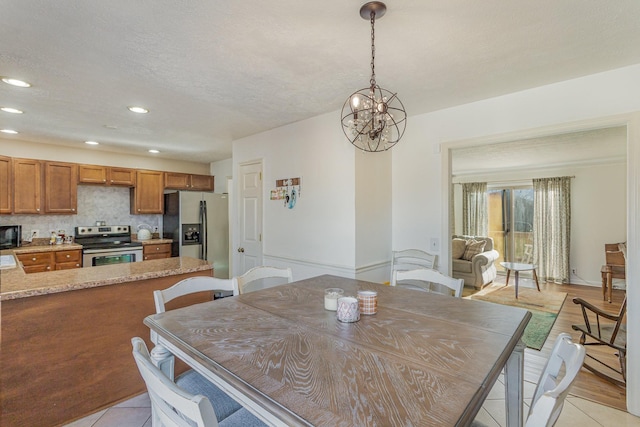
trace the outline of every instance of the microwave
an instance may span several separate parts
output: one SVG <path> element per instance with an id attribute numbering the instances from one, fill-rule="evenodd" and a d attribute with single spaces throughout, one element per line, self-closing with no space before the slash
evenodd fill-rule
<path id="1" fill-rule="evenodd" d="M 0 250 L 5 249 L 9 249 L 19 247 L 21 246 L 21 233 L 22 235 L 21 225 L 12 225 L 8 226 L 0 226 Z"/>

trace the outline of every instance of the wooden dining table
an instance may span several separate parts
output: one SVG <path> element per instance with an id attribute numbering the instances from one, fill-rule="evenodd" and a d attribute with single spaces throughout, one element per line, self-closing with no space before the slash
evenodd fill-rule
<path id="1" fill-rule="evenodd" d="M 523 421 L 523 364 L 524 346 L 520 339 L 531 316 L 530 312 L 519 308 L 446 296 L 329 275 L 308 279 L 148 316 L 143 322 L 154 332 L 156 357 L 161 358 L 169 351 L 223 389 L 269 425 L 293 426 L 465 426 L 472 422 L 504 368 L 507 426 L 521 426 Z M 358 290 L 375 290 L 378 295 L 378 312 L 372 315 L 362 315 L 358 322 L 344 323 L 336 319 L 336 312 L 323 309 L 325 288 L 343 288 L 345 296 L 356 296 Z"/>

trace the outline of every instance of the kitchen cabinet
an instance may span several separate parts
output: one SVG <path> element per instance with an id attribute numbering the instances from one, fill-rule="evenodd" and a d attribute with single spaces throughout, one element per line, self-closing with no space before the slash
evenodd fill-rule
<path id="1" fill-rule="evenodd" d="M 24 270 L 27 274 L 31 273 L 52 271 L 55 267 L 55 263 L 54 252 L 50 251 L 45 252 L 40 252 L 24 254 L 18 254 L 16 255 L 18 259 L 23 265 Z"/>
<path id="2" fill-rule="evenodd" d="M 8 214 L 12 213 L 12 204 L 13 200 L 12 181 L 12 163 L 10 157 L 0 156 L 0 214 Z"/>
<path id="3" fill-rule="evenodd" d="M 131 214 L 163 214 L 163 207 L 164 173 L 159 171 L 140 170 L 136 170 L 136 186 L 131 189 L 130 198 L 130 204 Z"/>
<path id="4" fill-rule="evenodd" d="M 171 243 L 164 243 L 162 244 L 147 244 L 143 245 L 143 260 L 162 259 L 171 257 Z"/>
<path id="5" fill-rule="evenodd" d="M 45 213 L 54 214 L 77 214 L 77 194 L 78 172 L 78 165 L 73 163 L 51 162 L 45 162 L 44 167 L 44 199 Z"/>
<path id="6" fill-rule="evenodd" d="M 55 266 L 55 270 L 63 270 L 77 268 L 82 268 L 82 250 L 78 249 L 76 250 L 70 250 L 56 251 L 54 252 Z"/>
<path id="7" fill-rule="evenodd" d="M 63 250 L 36 252 L 20 254 L 16 254 L 18 260 L 22 263 L 25 273 L 48 272 L 48 271 L 69 269 L 82 267 L 82 249 L 73 249 L 71 250 Z"/>
<path id="8" fill-rule="evenodd" d="M 41 176 L 42 164 L 39 160 L 14 158 L 12 159 L 13 177 L 13 190 L 14 200 L 13 213 L 18 214 L 40 214 L 41 208 L 41 195 L 42 185 Z"/>
<path id="9" fill-rule="evenodd" d="M 94 165 L 79 165 L 79 183 L 82 184 L 109 185 L 114 185 L 132 187 L 135 185 L 135 169 L 113 167 Z"/>
<path id="10" fill-rule="evenodd" d="M 200 175 L 170 172 L 165 172 L 164 181 L 165 188 L 169 189 L 184 190 L 213 191 L 214 189 L 214 177 L 209 175 Z"/>

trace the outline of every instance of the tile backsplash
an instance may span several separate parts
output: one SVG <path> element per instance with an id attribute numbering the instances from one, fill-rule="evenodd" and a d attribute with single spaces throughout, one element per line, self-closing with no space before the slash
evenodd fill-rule
<path id="1" fill-rule="evenodd" d="M 130 215 L 130 209 L 129 188 L 121 187 L 108 187 L 85 185 L 79 185 L 77 192 L 77 201 L 78 207 L 76 215 L 0 215 L 0 224 L 22 225 L 22 234 L 23 240 L 29 238 L 32 230 L 38 230 L 41 238 L 49 237 L 52 231 L 65 230 L 67 235 L 73 234 L 75 226 L 82 226 L 95 225 L 96 221 L 105 221 L 107 225 L 130 225 L 133 233 L 137 232 L 138 225 L 144 224 L 162 230 L 162 215 Z"/>

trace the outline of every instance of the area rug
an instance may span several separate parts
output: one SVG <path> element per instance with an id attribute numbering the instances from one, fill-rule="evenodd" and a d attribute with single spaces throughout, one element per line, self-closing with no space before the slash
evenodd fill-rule
<path id="1" fill-rule="evenodd" d="M 524 332 L 522 339 L 526 346 L 539 351 L 543 346 L 565 301 L 567 294 L 563 292 L 545 291 L 540 292 L 534 289 L 519 287 L 519 292 L 518 299 L 515 298 L 515 291 L 514 286 L 501 287 L 497 288 L 489 288 L 472 295 L 466 298 L 476 300 L 480 300 L 527 309 L 532 313 L 532 317 L 529 322 Z"/>

